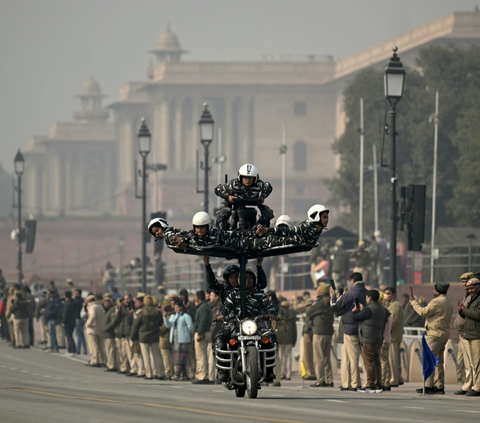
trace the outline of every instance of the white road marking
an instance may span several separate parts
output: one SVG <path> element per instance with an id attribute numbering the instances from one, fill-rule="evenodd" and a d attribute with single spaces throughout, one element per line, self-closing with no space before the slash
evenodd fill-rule
<path id="1" fill-rule="evenodd" d="M 219 392 L 220 393 L 225 391 L 222 390 L 213 390 L 213 392 Z"/>
<path id="2" fill-rule="evenodd" d="M 414 409 L 426 409 L 425 407 L 421 407 L 409 406 L 404 406 L 401 408 Z"/>
<path id="3" fill-rule="evenodd" d="M 338 400 L 328 399 L 326 401 L 333 402 L 342 403 L 346 401 Z"/>
<path id="4" fill-rule="evenodd" d="M 480 414 L 480 411 L 476 411 L 462 410 L 453 410 L 451 411 L 458 412 L 473 413 Z"/>
<path id="5" fill-rule="evenodd" d="M 13 371 L 16 371 L 18 369 L 14 368 L 9 368 Z"/>
<path id="6" fill-rule="evenodd" d="M 24 370 L 19 370 L 23 373 L 28 373 L 28 371 Z"/>

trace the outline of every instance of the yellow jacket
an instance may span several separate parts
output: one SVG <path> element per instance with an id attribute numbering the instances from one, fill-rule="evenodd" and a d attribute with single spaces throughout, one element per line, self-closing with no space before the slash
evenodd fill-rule
<path id="1" fill-rule="evenodd" d="M 433 299 L 424 307 L 419 305 L 415 299 L 410 301 L 413 308 L 420 316 L 425 318 L 425 327 L 427 331 L 427 335 L 432 338 L 437 339 L 443 342 L 448 342 L 450 331 L 450 323 L 453 312 L 453 306 L 443 293 Z"/>

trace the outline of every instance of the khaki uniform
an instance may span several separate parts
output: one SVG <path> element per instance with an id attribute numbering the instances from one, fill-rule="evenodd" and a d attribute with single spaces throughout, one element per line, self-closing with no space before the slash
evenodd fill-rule
<path id="1" fill-rule="evenodd" d="M 174 374 L 174 370 L 172 350 L 172 345 L 169 340 L 170 333 L 170 329 L 163 324 L 160 328 L 160 338 L 159 343 L 165 371 L 165 376 L 170 379 Z"/>
<path id="2" fill-rule="evenodd" d="M 88 318 L 86 324 L 86 329 L 87 341 L 89 345 L 91 356 L 90 364 L 106 364 L 106 356 L 103 338 L 101 336 L 104 330 L 104 310 L 102 305 L 97 302 L 91 302 L 88 306 Z"/>
<path id="3" fill-rule="evenodd" d="M 387 307 L 392 316 L 391 338 L 391 342 L 389 350 L 389 355 L 391 372 L 391 376 L 389 385 L 395 386 L 400 385 L 404 383 L 401 373 L 400 348 L 403 338 L 404 319 L 403 310 L 398 301 L 395 300 L 388 303 Z"/>
<path id="4" fill-rule="evenodd" d="M 432 300 L 424 307 L 420 306 L 415 299 L 410 301 L 413 308 L 420 316 L 425 318 L 425 327 L 427 331 L 427 343 L 433 354 L 437 357 L 439 361 L 435 369 L 435 373 L 426 380 L 425 385 L 428 389 L 435 387 L 440 389 L 444 387 L 445 382 L 444 377 L 444 352 L 446 343 L 449 339 L 450 327 L 450 322 L 453 312 L 453 306 L 446 297 L 446 294 L 441 294 Z"/>
<path id="5" fill-rule="evenodd" d="M 146 305 L 141 309 L 137 310 L 134 315 L 134 321 L 132 326 L 131 337 L 132 341 L 139 341 L 143 363 L 145 367 L 145 374 L 147 378 L 159 377 L 163 378 L 165 374 L 162 357 L 160 352 L 159 343 L 160 326 L 163 324 L 163 318 L 161 312 L 156 306 L 150 305 Z"/>
<path id="6" fill-rule="evenodd" d="M 459 340 L 457 361 L 460 367 L 460 356 L 461 356 L 463 363 L 462 367 L 465 371 L 465 382 L 461 389 L 467 392 L 471 390 L 473 386 L 473 366 L 471 354 L 468 341 L 464 338 L 465 332 L 464 327 L 465 319 L 458 313 L 455 319 L 454 323 L 456 328 L 459 335 Z M 471 299 L 470 295 L 466 295 L 462 303 L 467 307 Z"/>
<path id="7" fill-rule="evenodd" d="M 468 342 L 468 349 L 471 359 L 473 374 L 473 383 L 472 390 L 480 393 L 480 293 L 477 293 L 471 300 L 462 312 L 462 313 L 465 318 L 465 338 Z"/>

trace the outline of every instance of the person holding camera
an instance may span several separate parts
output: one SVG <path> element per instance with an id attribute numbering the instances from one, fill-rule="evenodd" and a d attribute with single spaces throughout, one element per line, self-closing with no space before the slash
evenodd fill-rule
<path id="1" fill-rule="evenodd" d="M 381 351 L 383 340 L 383 335 L 385 324 L 386 308 L 378 302 L 380 296 L 378 290 L 373 289 L 366 292 L 366 307 L 356 301 L 352 310 L 352 317 L 354 321 L 359 323 L 358 333 L 361 346 L 361 351 L 362 359 L 366 373 L 366 385 L 357 391 L 371 393 L 381 393 L 382 378 L 381 365 Z"/>
<path id="2" fill-rule="evenodd" d="M 350 280 L 351 289 L 345 293 L 337 300 L 332 287 L 330 292 L 331 296 L 330 304 L 333 312 L 342 313 L 343 317 L 344 331 L 344 343 L 346 362 L 341 364 L 345 371 L 342 371 L 342 385 L 341 390 L 357 391 L 360 383 L 359 368 L 358 363 L 360 355 L 360 341 L 358 333 L 359 322 L 353 319 L 353 307 L 355 303 L 365 306 L 367 290 L 363 281 L 362 274 L 358 272 L 355 272 L 350 275 L 349 282 Z"/>

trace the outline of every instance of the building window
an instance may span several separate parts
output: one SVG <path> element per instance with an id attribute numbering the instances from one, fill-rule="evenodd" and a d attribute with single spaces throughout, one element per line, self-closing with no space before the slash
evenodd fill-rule
<path id="1" fill-rule="evenodd" d="M 307 170 L 307 147 L 305 142 L 303 141 L 297 141 L 294 146 L 294 170 L 300 172 L 308 171 Z"/>
<path id="2" fill-rule="evenodd" d="M 294 112 L 296 116 L 305 116 L 307 112 L 306 102 L 295 102 L 294 107 Z"/>

